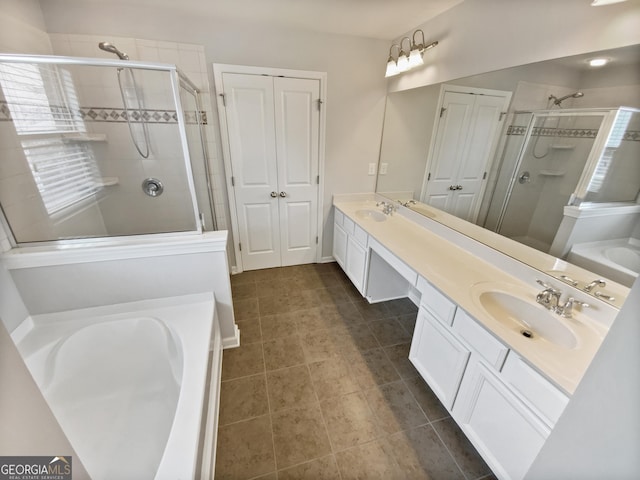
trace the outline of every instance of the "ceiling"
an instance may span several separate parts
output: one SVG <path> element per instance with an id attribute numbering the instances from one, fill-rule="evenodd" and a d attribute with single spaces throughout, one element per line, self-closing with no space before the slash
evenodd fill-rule
<path id="1" fill-rule="evenodd" d="M 116 4 L 179 11 L 186 14 L 231 21 L 239 21 L 262 26 L 280 28 L 300 29 L 327 33 L 342 34 L 386 40 L 390 40 L 395 38 L 451 8 L 464 0 L 179 0 L 111 0 L 109 4 Z M 101 2 L 105 0 L 83 0 L 87 2 Z"/>

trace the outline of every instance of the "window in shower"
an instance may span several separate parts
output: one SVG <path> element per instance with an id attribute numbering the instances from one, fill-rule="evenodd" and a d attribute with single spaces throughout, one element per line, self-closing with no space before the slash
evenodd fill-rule
<path id="1" fill-rule="evenodd" d="M 83 145 L 66 141 L 74 134 L 78 135 L 86 133 L 84 122 L 77 115 L 79 105 L 73 81 L 68 71 L 55 65 L 13 64 L 0 64 L 0 82 L 6 103 L 36 186 L 47 213 L 53 215 L 75 206 L 99 192 L 99 176 L 96 163 L 91 151 Z"/>

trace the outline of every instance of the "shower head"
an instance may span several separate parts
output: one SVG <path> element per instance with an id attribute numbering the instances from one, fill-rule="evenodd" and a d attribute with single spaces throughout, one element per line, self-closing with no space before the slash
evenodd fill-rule
<path id="1" fill-rule="evenodd" d="M 553 95 L 549 95 L 549 100 L 553 100 L 553 104 L 559 106 L 560 106 L 563 101 L 569 98 L 580 98 L 584 96 L 583 92 L 578 91 L 559 98 Z"/>
<path id="2" fill-rule="evenodd" d="M 122 52 L 116 47 L 112 44 L 108 42 L 101 42 L 97 45 L 100 49 L 116 55 L 122 60 L 129 60 L 129 56 L 125 53 Z"/>

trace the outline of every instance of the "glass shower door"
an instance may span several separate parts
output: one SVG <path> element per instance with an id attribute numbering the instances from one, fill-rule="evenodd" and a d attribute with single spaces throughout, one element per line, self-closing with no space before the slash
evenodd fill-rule
<path id="1" fill-rule="evenodd" d="M 129 62 L 119 62 L 122 66 L 101 65 L 99 61 L 80 64 L 56 57 L 41 57 L 20 60 L 0 58 L 0 143 L 0 205 L 16 244 L 73 239 L 196 231 L 200 229 L 190 164 L 183 144 L 184 123 L 180 114 L 180 103 L 176 96 L 178 80 L 177 72 L 164 66 L 135 67 Z"/>
<path id="2" fill-rule="evenodd" d="M 511 181 L 498 226 L 498 233 L 542 251 L 548 252 L 562 220 L 564 206 L 568 205 L 581 177 L 603 120 L 606 114 L 602 112 L 576 113 L 563 112 L 533 113 L 532 123 L 527 133 L 526 143 L 522 151 Z"/>

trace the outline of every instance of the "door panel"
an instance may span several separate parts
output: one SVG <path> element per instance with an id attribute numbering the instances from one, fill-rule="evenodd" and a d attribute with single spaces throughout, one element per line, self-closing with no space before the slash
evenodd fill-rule
<path id="1" fill-rule="evenodd" d="M 484 175 L 488 168 L 488 163 L 494 150 L 499 128 L 501 112 L 505 108 L 509 97 L 453 92 L 445 92 L 443 99 L 443 112 L 436 131 L 435 145 L 430 171 L 430 176 L 424 196 L 423 201 L 469 221 L 475 221 L 479 209 L 481 197 L 485 186 Z"/>
<path id="2" fill-rule="evenodd" d="M 276 141 L 278 181 L 280 209 L 281 253 L 281 265 L 290 265 L 315 262 L 316 256 L 317 216 L 318 188 L 317 181 L 319 158 L 319 127 L 320 113 L 315 102 L 320 98 L 320 84 L 318 80 L 299 79 L 278 77 L 274 79 Z"/>
<path id="3" fill-rule="evenodd" d="M 276 266 L 280 264 L 280 235 L 278 215 L 278 199 L 271 196 L 271 192 L 278 192 L 274 113 L 273 81 L 272 77 L 223 73 L 223 84 L 225 93 L 230 155 L 235 184 L 234 190 L 238 220 L 243 268 L 247 270 Z"/>

